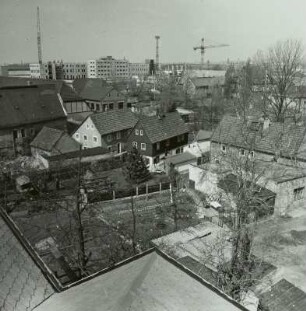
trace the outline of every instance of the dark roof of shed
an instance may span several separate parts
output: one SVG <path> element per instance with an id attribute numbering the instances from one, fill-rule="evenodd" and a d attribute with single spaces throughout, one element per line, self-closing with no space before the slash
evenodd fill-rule
<path id="1" fill-rule="evenodd" d="M 206 140 L 210 140 L 211 136 L 212 136 L 212 132 L 211 131 L 199 130 L 199 132 L 197 134 L 195 139 L 199 142 L 200 141 Z"/>
<path id="2" fill-rule="evenodd" d="M 95 126 L 101 135 L 104 135 L 115 132 L 125 130 L 132 128 L 136 125 L 137 121 L 136 115 L 129 110 L 114 110 L 95 114 L 89 116 L 93 122 Z"/>
<path id="3" fill-rule="evenodd" d="M 43 127 L 41 131 L 37 135 L 31 143 L 31 147 L 33 147 L 47 151 L 51 152 L 53 154 L 64 154 L 70 152 L 78 151 L 80 147 L 79 143 L 77 142 L 66 133 L 64 131 L 52 128 L 47 127 Z"/>
<path id="4" fill-rule="evenodd" d="M 252 146 L 252 150 L 274 154 L 276 151 L 280 151 L 281 156 L 290 157 L 297 157 L 306 160 L 306 140 L 305 135 L 306 129 L 304 124 L 285 123 L 271 122 L 269 128 L 263 132 L 262 125 L 258 120 L 256 122 L 252 121 L 249 124 L 242 119 L 227 115 L 221 121 L 213 133 L 211 141 L 235 146 L 243 148 L 249 148 Z"/>
<path id="5" fill-rule="evenodd" d="M 166 158 L 165 162 L 167 163 L 171 163 L 175 165 L 180 164 L 194 160 L 198 159 L 197 158 L 196 156 L 188 152 L 182 152 L 184 153 L 177 154 Z"/>
<path id="6" fill-rule="evenodd" d="M 40 268 L 36 264 L 12 231 L 1 212 L 0 213 L 0 267 L 0 310 L 15 310 L 17 311 L 32 310 L 55 292 L 51 285 L 46 279 Z"/>
<path id="7" fill-rule="evenodd" d="M 18 126 L 57 119 L 66 117 L 66 113 L 58 96 L 57 90 L 55 89 L 54 85 L 39 85 L 37 86 L 21 86 L 1 88 L 0 91 L 0 107 L 1 111 L 0 116 L 0 127 L 3 128 Z"/>
<path id="8" fill-rule="evenodd" d="M 167 113 L 163 116 L 159 117 L 160 116 L 141 116 L 140 121 L 139 121 L 144 129 L 148 137 L 152 143 L 158 142 L 180 135 L 187 133 L 189 131 L 188 127 L 177 112 L 173 112 L 171 113 Z"/>
<path id="9" fill-rule="evenodd" d="M 301 311 L 305 310 L 306 304 L 306 293 L 301 290 L 295 286 L 291 283 L 284 279 L 283 279 L 271 287 L 271 289 L 261 294 L 259 298 L 261 299 L 264 306 L 268 307 L 270 311 Z"/>

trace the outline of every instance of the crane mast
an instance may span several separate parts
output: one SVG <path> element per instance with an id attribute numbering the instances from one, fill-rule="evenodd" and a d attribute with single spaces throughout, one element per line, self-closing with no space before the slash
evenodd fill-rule
<path id="1" fill-rule="evenodd" d="M 37 7 L 37 41 L 38 55 L 38 59 L 40 67 L 42 66 L 42 54 L 41 37 L 40 20 L 40 16 L 39 7 Z"/>
<path id="2" fill-rule="evenodd" d="M 202 38 L 201 41 L 201 45 L 199 46 L 194 47 L 193 49 L 196 51 L 196 50 L 200 50 L 201 58 L 201 64 L 203 68 L 204 62 L 204 58 L 205 50 L 208 48 L 212 48 L 223 47 L 230 46 L 226 44 L 210 45 L 205 45 L 204 42 L 204 38 Z"/>

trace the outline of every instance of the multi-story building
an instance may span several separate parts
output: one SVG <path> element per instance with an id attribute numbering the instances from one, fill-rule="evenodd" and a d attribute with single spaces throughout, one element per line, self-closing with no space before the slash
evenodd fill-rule
<path id="1" fill-rule="evenodd" d="M 134 76 L 143 77 L 147 75 L 149 75 L 150 69 L 150 63 L 130 63 L 130 76 Z"/>
<path id="2" fill-rule="evenodd" d="M 82 78 L 86 78 L 86 63 L 65 63 L 67 62 L 63 63 L 63 78 L 67 80 L 73 80 Z"/>
<path id="3" fill-rule="evenodd" d="M 5 76 L 14 77 L 20 77 L 31 78 L 30 64 L 10 64 L 8 65 L 1 66 L 1 75 Z"/>

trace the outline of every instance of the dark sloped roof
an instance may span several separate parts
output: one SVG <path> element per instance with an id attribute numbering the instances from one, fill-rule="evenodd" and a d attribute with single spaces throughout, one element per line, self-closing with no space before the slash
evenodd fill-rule
<path id="1" fill-rule="evenodd" d="M 175 165 L 180 164 L 181 164 L 194 160 L 198 159 L 197 158 L 196 156 L 188 152 L 182 152 L 184 153 L 177 154 L 166 158 L 165 162 L 167 163 L 171 163 Z"/>
<path id="2" fill-rule="evenodd" d="M 0 295 L 0 309 L 4 311 L 9 311 L 13 310 L 18 311 L 32 310 L 55 292 L 52 287 L 46 279 L 41 271 L 27 252 L 20 243 L 13 233 L 0 213 Z"/>
<path id="3" fill-rule="evenodd" d="M 305 142 L 306 144 L 305 135 L 306 129 L 304 124 L 301 125 L 292 123 L 282 123 L 272 122 L 267 130 L 263 131 L 261 122 L 253 121 L 248 124 L 241 119 L 231 116 L 225 116 L 221 121 L 213 133 L 211 141 L 226 144 L 232 145 L 237 147 L 248 148 L 252 147 L 253 150 L 263 152 L 274 154 L 280 150 L 281 156 L 290 157 L 297 157 L 306 160 L 306 149 Z"/>
<path id="4" fill-rule="evenodd" d="M 161 117 L 155 116 L 141 116 L 140 122 L 146 133 L 152 144 L 153 143 L 158 142 L 180 135 L 187 133 L 189 131 L 188 127 L 177 112 L 171 112 L 173 113 L 168 113 Z"/>
<path id="5" fill-rule="evenodd" d="M 212 132 L 211 131 L 199 130 L 199 131 L 196 136 L 196 141 L 197 141 L 210 140 L 211 136 L 212 136 Z"/>
<path id="6" fill-rule="evenodd" d="M 77 142 L 66 133 L 64 131 L 52 128 L 47 127 L 43 127 L 42 129 L 31 143 L 31 147 L 33 147 L 47 151 L 51 152 L 53 155 L 58 154 L 76 151 L 79 150 L 80 146 Z"/>
<path id="7" fill-rule="evenodd" d="M 136 115 L 129 110 L 114 110 L 95 114 L 89 116 L 93 122 L 100 134 L 103 135 L 132 128 L 136 125 L 137 121 Z"/>
<path id="8" fill-rule="evenodd" d="M 260 299 L 262 299 L 263 306 L 268 307 L 268 310 L 273 311 L 304 311 L 306 307 L 306 293 L 301 290 L 286 280 L 283 279 L 271 287 L 271 289 L 267 291 L 260 295 Z"/>
<path id="9" fill-rule="evenodd" d="M 191 78 L 192 83 L 194 84 L 196 88 L 198 88 L 206 86 L 210 87 L 219 85 L 220 86 L 224 85 L 225 81 L 225 77 L 223 76 L 219 76 L 221 77 L 197 77 Z"/>
<path id="10" fill-rule="evenodd" d="M 6 128 L 39 122 L 52 120 L 60 118 L 65 118 L 66 114 L 54 85 L 38 85 L 40 86 L 10 87 L 0 89 L 0 128 Z"/>

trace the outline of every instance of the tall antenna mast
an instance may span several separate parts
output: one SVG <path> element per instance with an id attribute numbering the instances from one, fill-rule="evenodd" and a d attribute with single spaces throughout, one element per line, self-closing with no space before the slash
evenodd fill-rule
<path id="1" fill-rule="evenodd" d="M 156 64 L 155 66 L 157 72 L 159 69 L 159 42 L 160 36 L 156 35 L 155 37 L 156 41 Z"/>
<path id="2" fill-rule="evenodd" d="M 38 58 L 39 64 L 41 67 L 42 63 L 42 54 L 41 37 L 40 20 L 40 16 L 39 7 L 37 7 L 37 42 L 38 54 Z"/>

